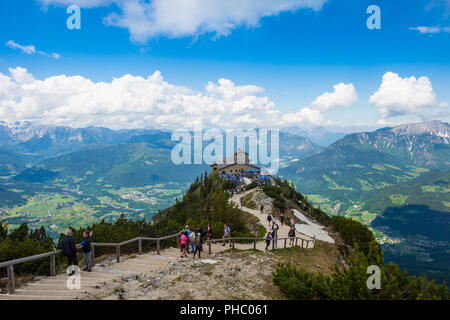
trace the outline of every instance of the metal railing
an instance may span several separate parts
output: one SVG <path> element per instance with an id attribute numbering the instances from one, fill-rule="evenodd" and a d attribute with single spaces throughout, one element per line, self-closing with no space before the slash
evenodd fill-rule
<path id="1" fill-rule="evenodd" d="M 62 250 L 55 250 L 53 251 L 39 254 L 27 257 L 25 257 L 0 263 L 0 268 L 7 268 L 8 287 L 8 291 L 11 295 L 15 293 L 14 271 L 14 265 L 50 257 L 50 276 L 56 276 L 56 254 L 62 254 Z M 140 256 L 142 253 L 142 241 L 155 241 L 157 254 L 159 255 L 161 250 L 161 241 L 173 238 L 177 238 L 177 244 L 178 246 L 180 234 L 179 233 L 159 238 L 143 237 L 138 237 L 118 243 L 91 243 L 92 249 L 92 261 L 94 261 L 95 251 L 95 247 L 116 247 L 116 261 L 120 263 L 120 256 L 121 246 L 136 242 L 138 243 L 138 252 Z M 232 247 L 234 250 L 236 241 L 253 241 L 253 249 L 256 250 L 256 243 L 259 241 L 265 241 L 265 238 L 237 237 L 224 239 L 232 242 Z M 284 241 L 284 248 L 287 248 L 287 240 L 295 239 L 295 246 L 298 246 L 298 240 L 302 240 L 302 249 L 306 240 L 306 248 L 309 249 L 309 243 L 311 242 L 316 243 L 315 239 L 310 240 L 297 237 L 292 238 L 288 237 L 286 238 L 277 238 L 276 241 Z M 209 255 L 212 253 L 211 244 L 224 241 L 222 239 L 212 239 L 207 241 Z M 272 238 L 272 250 L 276 249 L 275 246 L 275 242 Z"/>
<path id="2" fill-rule="evenodd" d="M 211 244 L 219 242 L 227 242 L 231 241 L 233 250 L 235 247 L 236 240 L 241 241 L 249 241 L 253 242 L 253 249 L 256 250 L 256 243 L 259 242 L 266 241 L 266 238 L 239 237 L 230 237 L 232 238 L 220 239 L 215 239 L 207 240 L 208 249 L 208 253 L 211 254 L 212 252 Z M 298 240 L 301 240 L 301 248 L 303 248 L 306 241 L 306 249 L 308 249 L 310 242 L 316 243 L 316 239 L 306 239 L 299 237 L 283 237 L 279 238 L 271 239 L 271 246 L 272 250 L 278 249 L 278 243 L 284 241 L 284 248 L 287 248 L 287 240 L 295 240 L 295 246 L 298 246 Z M 274 245 L 277 244 L 277 247 Z"/>

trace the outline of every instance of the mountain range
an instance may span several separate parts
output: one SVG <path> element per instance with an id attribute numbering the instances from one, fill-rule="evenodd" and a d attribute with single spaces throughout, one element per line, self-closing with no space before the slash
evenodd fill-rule
<path id="1" fill-rule="evenodd" d="M 450 211 L 450 125 L 439 120 L 384 128 L 372 132 L 352 133 L 342 137 L 325 129 L 305 130 L 295 127 L 280 130 L 280 176 L 293 182 L 297 190 L 307 196 L 309 200 L 329 214 L 347 216 L 371 226 L 378 240 L 388 247 L 387 254 L 418 272 L 426 270 L 428 261 L 441 265 L 440 274 L 450 274 L 442 261 L 448 258 L 449 241 L 447 216 Z M 24 122 L 9 124 L 0 122 L 0 216 L 14 228 L 24 221 L 31 221 L 30 227 L 43 225 L 53 233 L 69 225 L 83 225 L 104 219 L 113 221 L 122 211 L 131 217 L 149 217 L 174 203 L 177 197 L 181 197 L 191 181 L 208 169 L 208 165 L 175 165 L 171 159 L 171 151 L 176 142 L 171 140 L 172 131 L 155 129 L 115 130 L 94 127 L 77 128 L 43 125 Z M 414 232 L 408 232 L 409 223 L 413 227 Z M 434 233 L 440 235 L 438 239 L 429 236 Z M 411 256 L 424 258 L 419 261 Z"/>

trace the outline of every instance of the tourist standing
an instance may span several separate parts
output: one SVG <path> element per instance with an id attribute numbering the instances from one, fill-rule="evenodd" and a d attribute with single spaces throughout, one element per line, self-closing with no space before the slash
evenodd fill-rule
<path id="1" fill-rule="evenodd" d="M 195 243 L 196 235 L 194 231 L 192 230 L 190 230 L 190 234 L 188 231 L 189 240 L 189 244 L 188 248 L 189 246 L 191 250 L 191 252 L 194 252 L 195 248 Z M 188 249 L 188 253 L 190 253 L 189 250 L 189 248 Z"/>
<path id="2" fill-rule="evenodd" d="M 212 240 L 214 235 L 211 226 L 210 228 L 210 224 L 208 224 L 207 229 L 207 240 Z"/>
<path id="3" fill-rule="evenodd" d="M 183 232 L 180 239 L 180 247 L 182 251 L 181 259 L 182 258 L 187 257 L 187 251 L 186 253 L 187 248 L 188 240 L 187 232 Z"/>
<path id="4" fill-rule="evenodd" d="M 291 217 L 290 220 L 290 225 L 291 227 L 295 227 L 295 221 L 293 217 Z"/>
<path id="5" fill-rule="evenodd" d="M 223 241 L 222 247 L 226 245 L 227 238 L 228 239 L 229 245 L 229 247 L 232 247 L 231 240 L 230 241 L 231 233 L 231 228 L 226 224 L 224 224 L 224 235 L 222 239 Z"/>
<path id="6" fill-rule="evenodd" d="M 198 252 L 198 258 L 202 258 L 200 256 L 202 249 L 202 245 L 201 234 L 202 233 L 198 232 L 195 237 L 195 250 L 193 256 L 194 260 L 197 252 Z"/>
<path id="7" fill-rule="evenodd" d="M 93 232 L 92 231 L 90 232 L 86 230 L 86 231 L 83 232 L 83 241 L 79 244 L 77 245 L 78 249 L 80 246 L 83 254 L 85 265 L 83 271 L 87 271 L 91 273 L 93 265 L 92 256 L 92 248 L 91 244 L 92 240 L 92 236 Z"/>
<path id="8" fill-rule="evenodd" d="M 67 228 L 66 232 L 66 236 L 62 239 L 61 244 L 61 248 L 63 252 L 63 255 L 66 256 L 68 266 L 74 265 L 76 266 L 78 265 L 77 254 L 77 250 L 76 248 L 74 239 L 72 237 L 72 230 Z M 75 271 L 74 269 L 71 274 L 72 276 L 75 272 Z"/>
<path id="9" fill-rule="evenodd" d="M 265 250 L 267 251 L 270 245 L 271 241 L 271 234 L 272 233 L 268 232 L 265 239 L 266 245 L 266 246 Z"/>
<path id="10" fill-rule="evenodd" d="M 288 236 L 290 239 L 290 246 L 293 246 L 294 245 L 295 233 L 295 229 L 292 225 L 289 232 L 288 231 Z"/>
<path id="11" fill-rule="evenodd" d="M 274 244 L 274 247 L 276 250 L 277 246 L 278 232 L 279 228 L 278 224 L 277 224 L 274 219 L 272 227 L 272 230 L 273 236 L 272 236 Z"/>

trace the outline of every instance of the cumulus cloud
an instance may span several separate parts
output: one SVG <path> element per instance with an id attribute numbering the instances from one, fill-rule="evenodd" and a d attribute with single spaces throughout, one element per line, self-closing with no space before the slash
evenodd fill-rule
<path id="1" fill-rule="evenodd" d="M 129 75 L 114 79 L 110 82 L 95 82 L 81 76 L 71 76 L 59 75 L 40 80 L 35 79 L 25 68 L 9 68 L 10 75 L 0 74 L 0 118 L 7 121 L 26 120 L 38 120 L 43 123 L 60 124 L 75 126 L 99 125 L 114 128 L 163 127 L 177 128 L 181 126 L 191 127 L 201 119 L 207 127 L 238 127 L 269 126 L 272 119 L 279 119 L 279 111 L 275 109 L 275 104 L 267 97 L 255 95 L 264 89 L 254 86 L 237 86 L 231 80 L 221 79 L 216 83 L 209 83 L 204 92 L 197 92 L 185 87 L 173 85 L 165 81 L 158 71 L 146 78 Z"/>
<path id="2" fill-rule="evenodd" d="M 96 82 L 81 76 L 57 75 L 40 80 L 36 78 L 23 67 L 10 68 L 8 75 L 0 73 L 0 119 L 10 122 L 20 120 L 38 121 L 42 123 L 76 127 L 95 126 L 103 126 L 116 129 L 121 128 L 142 128 L 146 127 L 167 128 L 191 128 L 201 121 L 205 127 L 226 128 L 243 128 L 266 127 L 278 128 L 294 124 L 323 124 L 323 113 L 335 107 L 345 107 L 356 101 L 356 93 L 352 84 L 336 84 L 332 93 L 325 93 L 317 98 L 311 105 L 294 113 L 284 113 L 277 109 L 276 105 L 269 97 L 261 95 L 264 89 L 254 85 L 246 85 L 240 86 L 227 79 L 220 79 L 216 82 L 209 82 L 203 91 L 195 91 L 186 87 L 174 85 L 165 81 L 158 70 L 146 78 L 127 74 L 108 82 Z"/>
<path id="3" fill-rule="evenodd" d="M 12 40 L 9 40 L 5 45 L 13 49 L 18 49 L 27 54 L 33 54 L 37 53 L 44 56 L 56 59 L 60 59 L 60 54 L 56 53 L 51 53 L 49 54 L 45 52 L 38 50 L 35 49 L 37 48 L 33 45 L 21 45 Z"/>
<path id="4" fill-rule="evenodd" d="M 322 111 L 326 111 L 338 107 L 347 107 L 353 105 L 357 100 L 358 96 L 355 89 L 353 84 L 340 83 L 333 86 L 334 90 L 333 92 L 327 92 L 317 97 L 315 101 L 311 105 L 312 108 Z"/>
<path id="5" fill-rule="evenodd" d="M 120 12 L 112 12 L 104 18 L 105 25 L 120 27 L 128 29 L 132 40 L 140 43 L 144 43 L 153 37 L 160 35 L 175 38 L 189 36 L 195 36 L 210 33 L 217 37 L 229 35 L 233 29 L 241 26 L 250 27 L 255 27 L 259 25 L 259 21 L 264 17 L 277 15 L 282 12 L 292 12 L 302 8 L 320 10 L 322 6 L 327 0 L 226 0 L 193 0 L 187 1 L 179 0 L 56 0 L 37 0 L 45 6 L 52 5 L 70 5 L 75 4 L 87 8 L 115 5 L 111 9 L 118 7 Z"/>
<path id="6" fill-rule="evenodd" d="M 334 90 L 333 92 L 326 92 L 319 96 L 308 106 L 301 109 L 297 112 L 293 114 L 287 114 L 282 117 L 282 122 L 290 124 L 302 124 L 311 123 L 315 125 L 323 125 L 324 117 L 323 113 L 332 109 L 340 107 L 348 107 L 352 105 L 357 101 L 358 96 L 353 84 L 340 83 L 333 86 Z"/>
<path id="7" fill-rule="evenodd" d="M 414 114 L 420 113 L 423 109 L 431 107 L 436 104 L 436 97 L 431 82 L 428 77 L 424 76 L 417 78 L 413 76 L 408 78 L 401 78 L 398 74 L 391 72 L 386 72 L 383 77 L 381 85 L 377 91 L 370 97 L 369 102 L 379 108 L 378 109 L 382 118 L 387 118 L 401 115 Z"/>

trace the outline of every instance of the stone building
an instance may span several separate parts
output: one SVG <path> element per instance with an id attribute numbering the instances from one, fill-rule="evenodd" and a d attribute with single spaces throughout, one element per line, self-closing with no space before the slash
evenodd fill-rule
<path id="1" fill-rule="evenodd" d="M 220 174 L 231 174 L 235 175 L 241 173 L 245 171 L 256 171 L 260 172 L 260 167 L 250 164 L 250 160 L 247 153 L 242 151 L 238 151 L 233 156 L 226 158 L 219 162 L 214 164 L 210 165 L 210 170 L 211 174 L 219 173 Z"/>

